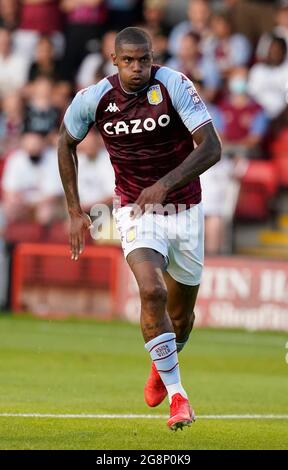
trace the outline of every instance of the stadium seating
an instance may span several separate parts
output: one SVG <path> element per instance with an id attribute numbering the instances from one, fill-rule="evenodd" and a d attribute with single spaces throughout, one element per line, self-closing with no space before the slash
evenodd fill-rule
<path id="1" fill-rule="evenodd" d="M 279 185 L 282 187 L 288 188 L 288 129 L 284 129 L 278 136 L 276 140 L 272 142 L 271 147 L 271 153 L 273 161 L 276 167 L 279 179 Z"/>
<path id="2" fill-rule="evenodd" d="M 45 233 L 43 240 L 43 241 L 47 241 L 49 243 L 62 244 L 67 244 L 69 241 L 69 235 L 67 227 L 67 222 L 65 221 L 58 221 L 60 222 L 55 222 L 48 227 L 46 228 Z M 93 240 L 91 237 L 89 232 L 87 230 L 85 238 L 85 244 L 87 245 L 91 245 L 93 244 Z"/>
<path id="3" fill-rule="evenodd" d="M 26 242 L 31 242 L 35 243 L 39 242 L 43 239 L 44 235 L 43 231 L 43 227 L 37 223 L 33 222 L 28 222 L 22 221 L 24 222 L 17 222 L 8 224 L 5 230 L 5 238 L 8 242 L 13 244 L 17 243 Z"/>
<path id="4" fill-rule="evenodd" d="M 62 244 L 67 245 L 69 242 L 69 235 L 64 221 L 55 222 L 48 226 L 42 226 L 36 222 L 24 221 L 20 221 L 8 224 L 5 230 L 5 237 L 8 242 L 16 244 L 17 243 L 38 243 L 45 242 L 55 244 Z M 85 245 L 92 245 L 94 242 L 88 231 L 85 237 Z"/>
<path id="5" fill-rule="evenodd" d="M 241 219 L 258 220 L 264 220 L 269 216 L 271 199 L 276 193 L 278 186 L 278 180 L 277 169 L 274 162 L 259 160 L 249 162 L 248 169 L 241 182 L 241 187 L 238 201 L 236 209 L 236 217 Z"/>

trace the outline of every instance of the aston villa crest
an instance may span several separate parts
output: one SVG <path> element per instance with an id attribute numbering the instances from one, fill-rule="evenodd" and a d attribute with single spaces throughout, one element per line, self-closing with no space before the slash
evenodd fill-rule
<path id="1" fill-rule="evenodd" d="M 147 93 L 148 100 L 151 105 L 157 105 L 163 101 L 163 98 L 161 90 L 160 85 L 154 85 L 150 87 Z"/>

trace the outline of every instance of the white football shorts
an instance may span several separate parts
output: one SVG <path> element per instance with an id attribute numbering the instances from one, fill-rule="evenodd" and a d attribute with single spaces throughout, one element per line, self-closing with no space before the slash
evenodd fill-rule
<path id="1" fill-rule="evenodd" d="M 202 203 L 200 203 L 180 212 L 168 215 L 145 213 L 140 217 L 132 220 L 130 216 L 131 207 L 126 206 L 115 209 L 113 213 L 115 220 L 116 226 L 120 234 L 125 259 L 129 253 L 138 248 L 150 248 L 162 254 L 167 262 L 167 271 L 174 280 L 186 285 L 196 285 L 200 284 L 204 257 L 204 220 Z"/>

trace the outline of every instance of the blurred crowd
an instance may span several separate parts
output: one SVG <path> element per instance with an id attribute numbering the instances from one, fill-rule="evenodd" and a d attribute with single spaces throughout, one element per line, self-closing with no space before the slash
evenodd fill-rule
<path id="1" fill-rule="evenodd" d="M 66 208 L 58 170 L 56 148 L 59 125 L 66 109 L 77 90 L 97 82 L 107 75 L 117 72 L 110 59 L 116 33 L 124 27 L 133 25 L 145 28 L 152 35 L 156 63 L 166 65 L 184 73 L 192 80 L 206 102 L 223 142 L 223 159 L 202 176 L 203 199 L 206 216 L 206 249 L 208 253 L 217 253 L 222 249 L 224 221 L 233 218 L 241 178 L 250 159 L 270 159 L 270 144 L 288 127 L 288 0 L 274 1 L 214 0 L 0 0 L 0 238 L 10 224 L 33 221 L 44 226 L 66 219 Z M 82 205 L 87 212 L 96 202 L 111 204 L 114 184 L 112 169 L 101 139 L 96 130 L 92 130 L 79 146 L 79 189 Z"/>

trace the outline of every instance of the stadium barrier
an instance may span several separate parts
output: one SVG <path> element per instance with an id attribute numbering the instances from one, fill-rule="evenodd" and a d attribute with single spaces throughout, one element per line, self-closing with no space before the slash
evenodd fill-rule
<path id="1" fill-rule="evenodd" d="M 124 305 L 123 286 L 128 283 L 126 279 L 128 271 L 120 248 L 116 246 L 87 246 L 77 262 L 72 261 L 69 246 L 52 244 L 28 244 L 24 243 L 16 246 L 13 255 L 12 282 L 12 307 L 15 312 L 29 311 L 39 316 L 60 317 L 65 317 L 73 315 L 82 316 L 94 316 L 106 319 L 110 319 L 123 314 Z"/>
<path id="2" fill-rule="evenodd" d="M 22 244 L 17 247 L 14 254 L 13 273 L 12 305 L 15 312 L 29 311 L 39 316 L 52 317 L 66 317 L 71 315 L 96 317 L 104 319 L 123 318 L 138 323 L 140 314 L 140 301 L 136 281 L 127 264 L 119 247 L 111 246 L 90 246 L 86 248 L 77 262 L 71 262 L 69 247 L 61 245 L 33 244 Z M 288 263 L 230 256 L 228 257 L 208 257 L 205 262 L 204 272 L 196 308 L 196 325 L 200 327 L 214 327 L 243 328 L 253 330 L 271 330 L 288 331 Z"/>

